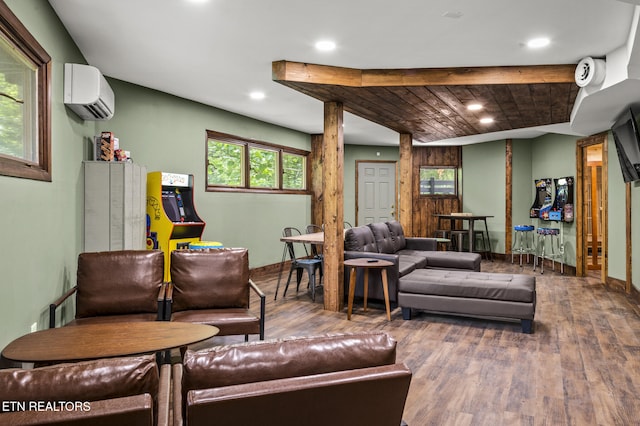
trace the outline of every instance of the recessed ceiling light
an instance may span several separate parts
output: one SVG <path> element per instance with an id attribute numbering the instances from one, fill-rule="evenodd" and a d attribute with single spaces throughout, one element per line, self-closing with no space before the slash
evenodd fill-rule
<path id="1" fill-rule="evenodd" d="M 490 117 L 487 117 L 480 119 L 480 123 L 485 124 L 489 124 L 494 122 L 494 119 Z"/>
<path id="2" fill-rule="evenodd" d="M 467 104 L 467 109 L 471 111 L 475 111 L 480 110 L 484 107 L 481 104 L 477 103 L 473 103 L 468 105 Z"/>
<path id="3" fill-rule="evenodd" d="M 317 50 L 324 51 L 330 51 L 335 50 L 336 46 L 335 42 L 328 40 L 323 40 L 316 42 L 315 46 Z"/>
<path id="4" fill-rule="evenodd" d="M 540 48 L 548 46 L 550 44 L 550 40 L 549 38 L 541 37 L 543 38 L 538 38 L 532 39 L 527 42 L 527 46 L 530 48 Z"/>
<path id="5" fill-rule="evenodd" d="M 254 100 L 261 100 L 265 98 L 265 92 L 255 91 L 249 94 L 250 98 Z"/>

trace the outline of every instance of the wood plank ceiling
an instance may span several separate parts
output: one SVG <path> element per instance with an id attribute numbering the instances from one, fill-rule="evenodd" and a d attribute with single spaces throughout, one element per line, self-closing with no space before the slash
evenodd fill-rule
<path id="1" fill-rule="evenodd" d="M 272 79 L 277 82 L 324 102 L 342 102 L 345 111 L 379 124 L 400 133 L 411 134 L 414 140 L 424 143 L 471 135 L 569 122 L 572 108 L 579 89 L 574 80 L 575 64 L 531 66 L 420 69 L 362 70 L 286 61 L 277 61 L 272 63 Z M 466 106 L 473 103 L 481 104 L 483 108 L 478 111 L 469 111 Z M 480 123 L 480 118 L 492 117 L 494 122 L 487 124 Z"/>

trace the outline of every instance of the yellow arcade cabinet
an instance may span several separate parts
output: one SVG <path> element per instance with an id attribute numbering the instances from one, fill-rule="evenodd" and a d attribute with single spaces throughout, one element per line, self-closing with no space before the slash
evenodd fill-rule
<path id="1" fill-rule="evenodd" d="M 166 281 L 170 280 L 170 255 L 172 251 L 181 248 L 186 248 L 191 243 L 200 241 L 205 225 L 196 212 L 193 200 L 193 175 L 170 173 L 155 171 L 147 174 L 147 195 L 148 235 L 155 235 L 155 241 L 147 242 L 147 247 L 151 249 L 156 248 L 164 252 L 165 260 L 165 270 L 164 277 Z"/>

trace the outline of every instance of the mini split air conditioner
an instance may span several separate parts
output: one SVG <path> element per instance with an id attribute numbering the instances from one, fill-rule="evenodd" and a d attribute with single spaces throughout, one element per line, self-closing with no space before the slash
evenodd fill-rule
<path id="1" fill-rule="evenodd" d="M 86 120 L 107 120 L 113 117 L 115 109 L 115 97 L 113 91 L 104 77 L 97 68 L 88 65 L 65 63 L 64 82 L 64 103 L 79 116 Z"/>

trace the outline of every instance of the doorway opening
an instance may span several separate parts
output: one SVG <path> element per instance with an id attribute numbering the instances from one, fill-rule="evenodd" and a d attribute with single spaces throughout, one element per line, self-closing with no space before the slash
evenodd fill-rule
<path id="1" fill-rule="evenodd" d="M 586 163 L 584 171 L 584 190 L 586 204 L 585 209 L 585 224 L 587 251 L 587 270 L 602 270 L 602 207 L 602 143 L 585 147 L 586 153 Z"/>
<path id="2" fill-rule="evenodd" d="M 607 185 L 607 134 L 603 133 L 577 141 L 576 160 L 578 178 L 577 181 L 578 213 L 576 217 L 576 268 L 578 276 L 592 275 L 599 278 L 602 283 L 606 283 L 607 269 Z"/>

